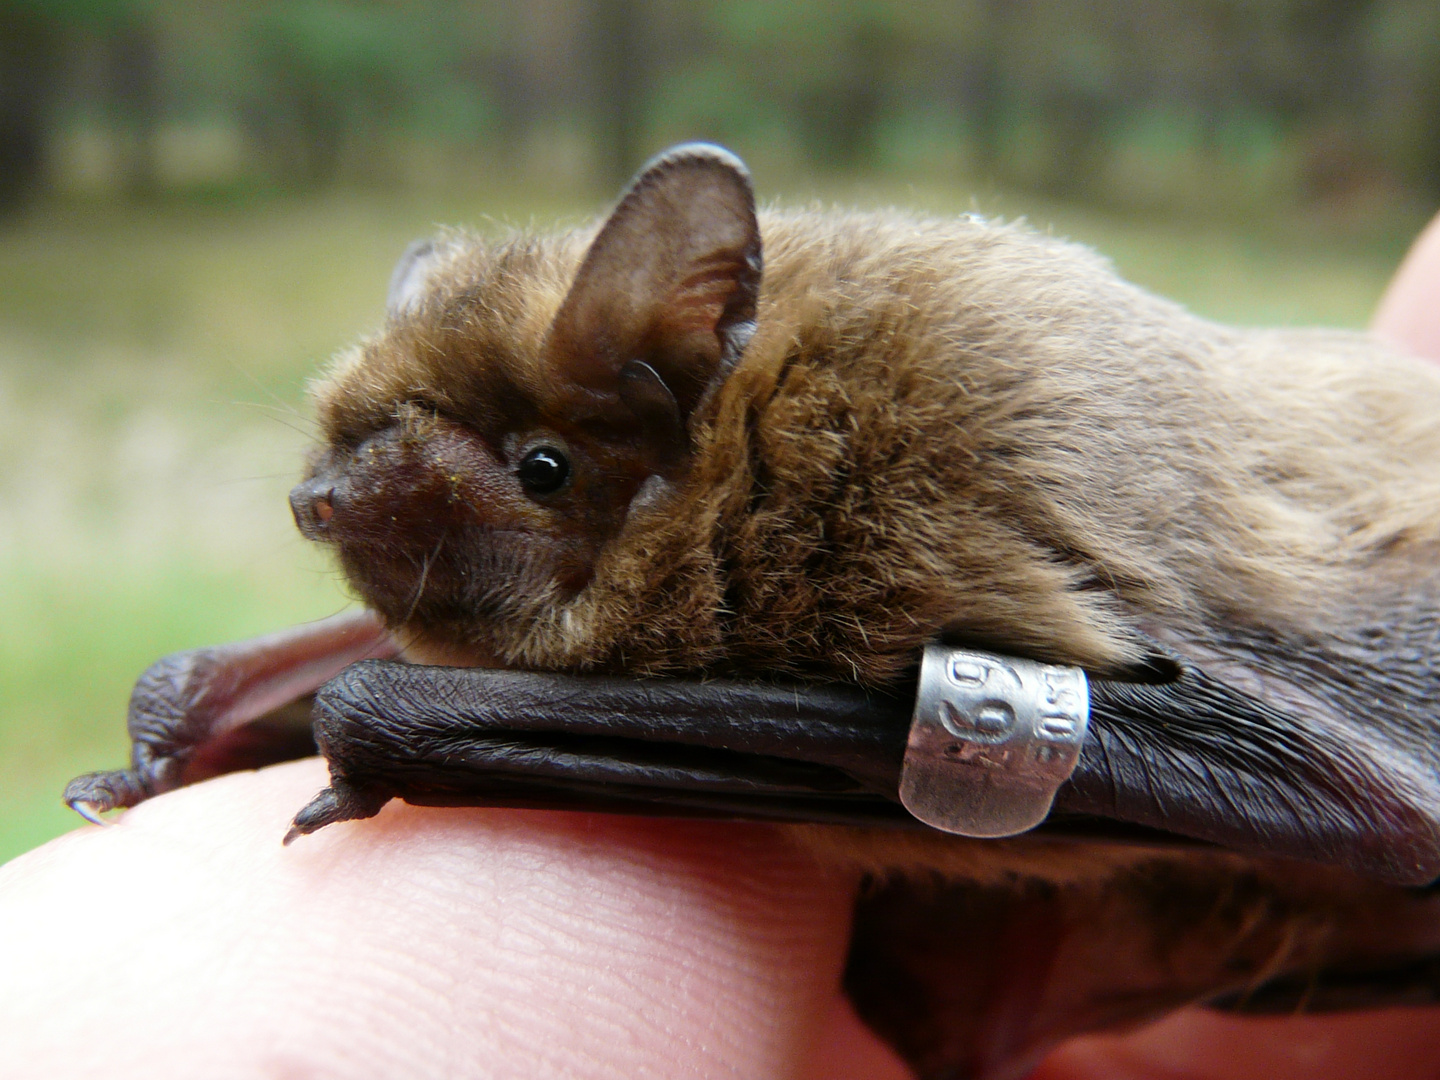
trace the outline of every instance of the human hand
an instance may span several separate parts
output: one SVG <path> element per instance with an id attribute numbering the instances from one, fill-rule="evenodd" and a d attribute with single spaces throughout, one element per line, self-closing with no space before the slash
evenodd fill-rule
<path id="1" fill-rule="evenodd" d="M 279 845 L 290 817 L 327 780 L 322 762 L 312 759 L 186 788 L 131 809 L 116 828 L 85 827 L 0 868 L 0 1022 L 5 1076 L 388 1078 L 728 1076 L 904 1077 L 894 1058 L 855 1020 L 839 993 L 855 880 L 797 859 L 776 829 L 578 814 L 414 808 L 394 801 L 378 816 Z"/>

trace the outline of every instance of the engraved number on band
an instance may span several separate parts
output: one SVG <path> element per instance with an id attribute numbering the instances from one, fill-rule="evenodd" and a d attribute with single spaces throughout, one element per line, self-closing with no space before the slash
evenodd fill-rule
<path id="1" fill-rule="evenodd" d="M 977 837 L 1008 836 L 1031 829 L 1047 816 L 1056 790 L 1073 772 L 1088 725 L 1088 687 L 1081 669 L 1041 664 L 1018 658 L 934 645 L 925 649 L 914 716 L 901 775 L 900 800 L 917 819 L 944 831 Z"/>

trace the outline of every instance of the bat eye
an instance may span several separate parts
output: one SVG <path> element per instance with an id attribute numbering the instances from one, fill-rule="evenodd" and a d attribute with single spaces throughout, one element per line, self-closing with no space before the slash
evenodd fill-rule
<path id="1" fill-rule="evenodd" d="M 553 493 L 563 486 L 570 476 L 571 469 L 569 460 L 563 452 L 551 446 L 539 446 L 529 451 L 518 465 L 517 474 L 521 482 L 530 493 L 540 495 Z"/>

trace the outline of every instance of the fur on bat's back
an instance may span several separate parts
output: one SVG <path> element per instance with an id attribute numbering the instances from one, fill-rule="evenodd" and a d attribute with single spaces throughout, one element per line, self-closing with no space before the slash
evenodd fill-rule
<path id="1" fill-rule="evenodd" d="M 813 210 L 761 214 L 765 261 L 756 330 L 737 366 L 691 421 L 693 458 L 682 480 L 648 488 L 604 550 L 589 585 L 571 599 L 541 594 L 503 623 L 475 627 L 476 652 L 518 666 L 656 674 L 770 672 L 883 685 L 912 665 L 922 643 L 942 633 L 1011 651 L 1113 671 L 1140 656 L 1134 626 L 1195 632 L 1220 623 L 1303 633 L 1327 626 L 1378 562 L 1425 558 L 1440 526 L 1440 376 L 1362 335 L 1319 331 L 1240 331 L 1216 326 L 1121 281 L 1097 255 L 1022 227 L 979 220 Z M 461 417 L 511 408 L 516 392 L 543 407 L 552 393 L 538 364 L 543 341 L 592 233 L 487 240 L 450 236 L 426 298 L 340 362 L 317 391 L 322 422 L 332 434 L 422 397 Z"/>

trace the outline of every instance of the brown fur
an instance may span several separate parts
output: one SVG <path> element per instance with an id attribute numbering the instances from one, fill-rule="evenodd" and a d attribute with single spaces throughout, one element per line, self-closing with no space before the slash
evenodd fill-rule
<path id="1" fill-rule="evenodd" d="M 762 214 L 766 264 L 755 337 L 691 431 L 695 454 L 683 476 L 632 507 L 617 533 L 603 538 L 592 579 L 572 597 L 545 581 L 528 582 L 503 619 L 441 634 L 410 624 L 416 654 L 546 669 L 629 671 L 644 674 L 768 672 L 884 685 L 910 667 L 921 644 L 943 633 L 1103 672 L 1136 658 L 1135 622 L 1188 629 L 1221 623 L 1303 629 L 1321 627 L 1377 562 L 1434 541 L 1440 524 L 1440 378 L 1431 367 L 1393 354 L 1363 335 L 1320 331 L 1236 331 L 1206 322 L 1119 280 L 1095 254 L 1015 224 L 811 210 Z M 452 234 L 424 302 L 394 319 L 381 335 L 342 358 L 315 392 L 325 433 L 339 443 L 393 423 L 414 400 L 463 420 L 490 415 L 518 396 L 533 402 L 542 427 L 556 405 L 541 362 L 546 335 L 592 232 L 489 241 Z"/>

